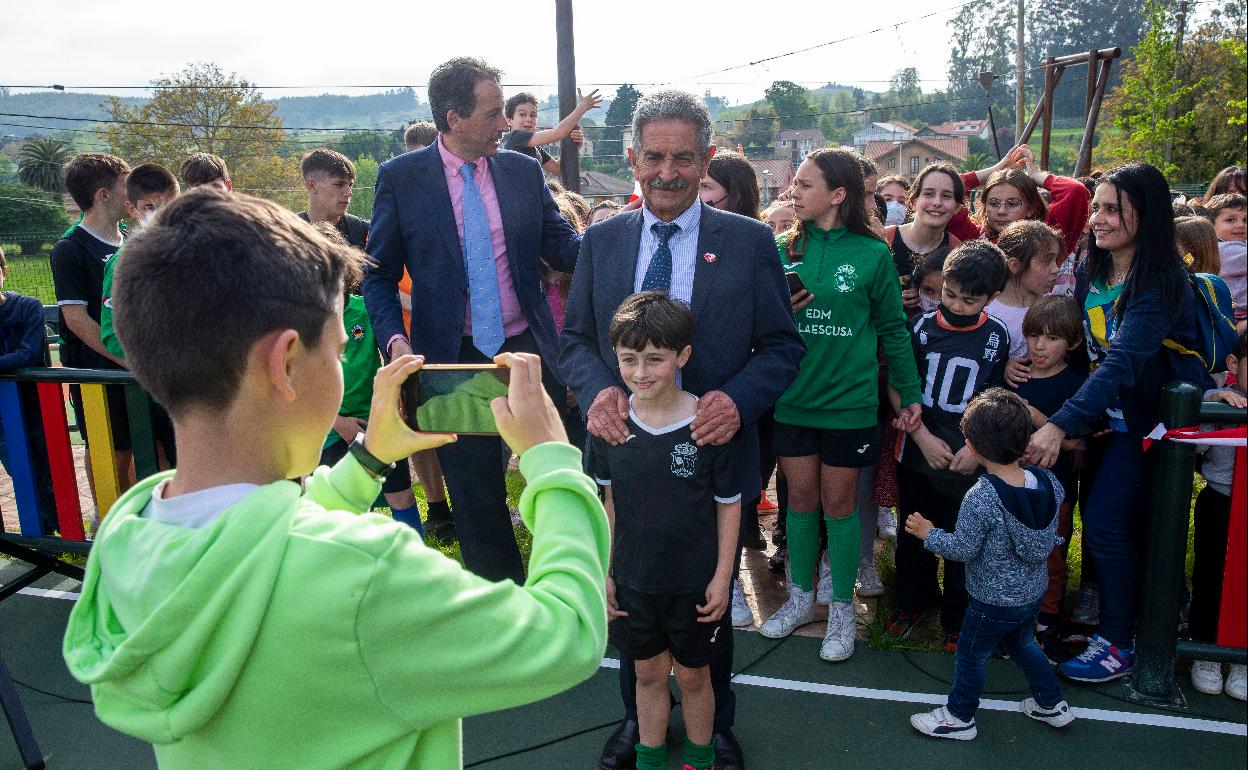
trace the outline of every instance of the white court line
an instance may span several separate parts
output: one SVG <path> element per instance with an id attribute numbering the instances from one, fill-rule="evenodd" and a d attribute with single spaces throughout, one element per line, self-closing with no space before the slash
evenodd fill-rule
<path id="1" fill-rule="evenodd" d="M 948 700 L 945 694 L 924 693 L 856 687 L 738 674 L 732 681 L 738 684 L 819 694 L 898 702 L 942 705 Z M 1126 724 L 1200 731 L 1243 737 L 1248 736 L 1248 725 L 1158 713 L 1139 713 L 1090 708 L 1071 708 L 1077 718 Z M 1019 702 L 984 698 L 980 703 L 980 709 L 996 711 L 1019 712 Z M 603 658 L 601 668 L 618 669 L 620 664 L 617 659 Z"/>
<path id="2" fill-rule="evenodd" d="M 80 593 L 65 591 L 45 589 L 30 587 L 26 587 L 19 590 L 15 593 L 43 598 L 47 598 L 60 599 L 74 601 L 80 597 Z"/>
<path id="3" fill-rule="evenodd" d="M 733 683 L 775 689 L 885 701 L 939 705 L 944 704 L 948 698 L 945 694 L 924 693 L 845 686 L 742 674 L 733 679 Z M 1199 731 L 1243 737 L 1248 736 L 1248 726 L 1235 723 L 1177 716 L 1161 713 L 1140 713 L 1078 707 L 1071 707 L 1077 718 L 1097 721 Z M 73 601 L 80 597 L 80 593 L 27 587 L 16 592 L 24 595 Z M 982 710 L 1018 712 L 1018 702 L 984 698 L 979 705 Z M 601 668 L 619 669 L 618 659 L 602 658 Z"/>

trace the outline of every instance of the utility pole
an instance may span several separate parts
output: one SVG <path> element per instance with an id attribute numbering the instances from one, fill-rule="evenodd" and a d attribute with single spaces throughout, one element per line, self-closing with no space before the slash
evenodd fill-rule
<path id="1" fill-rule="evenodd" d="M 1180 2 L 1177 18 L 1177 31 L 1174 45 L 1172 75 L 1173 79 L 1177 81 L 1179 74 L 1180 55 L 1182 51 L 1184 32 L 1188 4 L 1185 0 Z M 1173 144 L 1173 137 L 1172 132 L 1165 145 L 1164 158 L 1166 165 L 1170 164 L 1172 158 Z M 1168 133 L 1175 116 L 1176 105 L 1173 99 L 1167 107 L 1167 127 Z"/>
<path id="2" fill-rule="evenodd" d="M 1024 33 L 1024 0 L 1017 0 L 1016 41 L 1016 54 L 1015 58 L 1016 72 L 1016 113 L 1015 144 L 1020 143 L 1023 132 L 1024 123 L 1025 97 L 1024 91 L 1025 81 Z"/>
<path id="3" fill-rule="evenodd" d="M 561 119 L 574 111 L 577 103 L 574 44 L 572 0 L 556 0 L 556 27 L 559 107 Z M 579 149 L 568 137 L 561 141 L 560 163 L 562 183 L 567 190 L 580 193 Z"/>

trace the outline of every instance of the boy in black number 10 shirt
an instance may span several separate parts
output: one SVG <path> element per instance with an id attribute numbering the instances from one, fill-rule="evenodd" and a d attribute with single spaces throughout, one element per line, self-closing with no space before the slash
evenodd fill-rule
<path id="1" fill-rule="evenodd" d="M 609 331 L 622 378 L 631 392 L 627 441 L 614 447 L 595 437 L 591 447 L 592 472 L 606 489 L 606 511 L 613 530 L 612 567 L 606 582 L 611 641 L 636 660 L 639 738 L 636 766 L 639 770 L 669 766 L 665 744 L 670 708 L 668 678 L 674 669 L 681 692 L 686 734 L 682 764 L 694 768 L 709 768 L 713 765 L 712 724 L 715 709 L 708 665 L 730 629 L 725 622 L 737 543 L 741 496 L 735 476 L 735 465 L 729 446 L 697 446 L 690 435 L 697 399 L 677 386 L 679 371 L 690 358 L 693 319 L 688 307 L 659 292 L 643 292 L 627 298 L 615 312 Z"/>
<path id="2" fill-rule="evenodd" d="M 918 512 L 941 528 L 953 531 L 962 500 L 980 473 L 980 466 L 966 445 L 959 423 L 971 399 L 986 388 L 1003 384 L 1010 343 L 1006 326 L 983 309 L 1003 289 L 1007 274 L 1006 259 L 998 247 L 984 240 L 965 242 L 950 252 L 943 265 L 940 307 L 913 320 L 912 337 L 922 389 L 923 422 L 903 438 L 898 468 L 901 514 Z M 921 541 L 909 533 L 899 532 L 896 545 L 896 612 L 884 625 L 891 634 L 905 637 L 928 608 L 939 603 L 946 650 L 954 652 L 968 602 L 962 562 L 945 561 L 943 596 L 937 581 L 937 557 L 924 549 Z M 897 407 L 899 396 L 890 387 L 890 396 Z"/>

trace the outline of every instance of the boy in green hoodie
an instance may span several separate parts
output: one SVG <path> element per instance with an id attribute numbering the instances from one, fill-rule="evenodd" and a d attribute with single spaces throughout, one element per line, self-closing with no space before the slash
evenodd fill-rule
<path id="1" fill-rule="evenodd" d="M 460 717 L 529 703 L 569 688 L 596 672 L 606 640 L 605 577 L 609 537 L 606 516 L 541 384 L 537 357 L 504 353 L 495 360 L 512 368 L 509 393 L 492 404 L 500 432 L 520 456 L 527 483 L 519 512 L 534 534 L 527 584 L 486 582 L 425 545 L 411 528 L 367 511 L 391 463 L 454 440 L 453 435 L 414 433 L 404 425 L 398 409 L 400 384 L 421 366 L 422 358 L 404 355 L 378 371 L 367 429 L 335 467 L 312 469 L 342 398 L 343 284 L 359 272 L 359 253 L 328 242 L 293 214 L 268 201 L 205 189 L 182 196 L 130 243 L 116 276 L 116 326 L 135 378 L 168 408 L 176 424 L 180 466 L 136 484 L 112 509 L 101 525 L 62 649 L 71 674 L 90 685 L 97 715 L 109 726 L 153 743 L 161 767 L 461 767 Z M 288 479 L 311 473 L 304 491 Z"/>

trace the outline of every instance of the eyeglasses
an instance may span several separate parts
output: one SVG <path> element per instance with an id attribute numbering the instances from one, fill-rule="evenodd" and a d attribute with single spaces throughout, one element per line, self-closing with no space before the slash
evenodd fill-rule
<path id="1" fill-rule="evenodd" d="M 985 204 L 988 208 L 995 209 L 1004 207 L 1008 210 L 1016 210 L 1022 207 L 1025 203 L 1022 199 L 1012 198 L 1003 200 L 996 198 L 991 198 L 986 200 Z"/>

